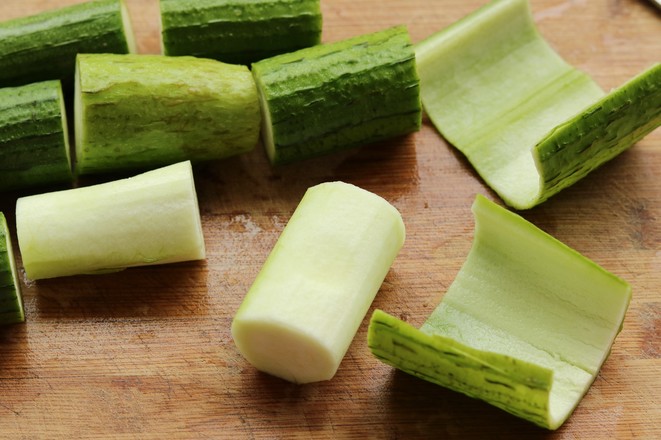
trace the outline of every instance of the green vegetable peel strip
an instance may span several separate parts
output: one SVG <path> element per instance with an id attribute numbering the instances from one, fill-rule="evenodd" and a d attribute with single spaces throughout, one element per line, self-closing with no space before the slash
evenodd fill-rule
<path id="1" fill-rule="evenodd" d="M 375 356 L 397 368 L 421 378 L 483 400 L 545 428 L 556 429 L 567 419 L 596 377 L 622 324 L 631 296 L 629 285 L 512 212 L 478 196 L 473 206 L 476 223 L 474 244 L 465 263 L 440 304 L 419 330 L 381 311 L 375 311 L 368 332 L 368 343 Z"/>
<path id="2" fill-rule="evenodd" d="M 606 96 L 593 80 L 561 59 L 536 30 L 527 0 L 496 0 L 418 44 L 416 50 L 423 105 L 431 120 L 444 137 L 464 154 L 489 186 L 500 195 L 507 204 L 518 209 L 531 208 L 579 180 L 589 172 L 620 153 L 661 124 L 661 71 L 658 65 Z"/>
<path id="3" fill-rule="evenodd" d="M 163 54 L 173 56 L 189 55 L 215 59 L 228 63 L 247 64 L 280 54 L 319 44 L 321 40 L 322 26 L 322 17 L 319 0 L 206 0 L 202 2 L 189 0 L 160 0 L 160 8 Z"/>

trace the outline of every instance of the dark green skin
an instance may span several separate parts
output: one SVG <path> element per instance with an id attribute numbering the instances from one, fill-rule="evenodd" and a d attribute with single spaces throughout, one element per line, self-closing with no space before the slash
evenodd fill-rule
<path id="1" fill-rule="evenodd" d="M 261 92 L 271 117 L 272 139 L 275 146 L 275 153 L 272 159 L 273 164 L 283 164 L 375 142 L 419 130 L 421 122 L 420 90 L 414 52 L 406 29 L 401 26 L 339 42 L 316 46 L 254 63 L 252 69 L 257 85 Z"/>
<path id="2" fill-rule="evenodd" d="M 53 80 L 23 86 L 0 89 L 0 191 L 68 182 L 73 180 L 68 153 L 67 130 L 62 118 L 62 98 L 59 80 Z"/>
<path id="3" fill-rule="evenodd" d="M 322 19 L 319 0 L 264 0 L 248 2 L 241 0 L 224 0 L 206 1 L 203 5 L 193 0 L 160 0 L 164 54 L 173 56 L 186 55 L 209 58 L 233 64 L 248 64 L 266 58 L 315 45 L 321 43 Z"/>
<path id="4" fill-rule="evenodd" d="M 617 89 L 611 92 L 584 111 L 553 130 L 533 150 L 539 168 L 542 174 L 543 184 L 540 203 L 565 188 L 573 184 L 604 163 L 620 154 L 646 135 L 661 125 L 661 64 L 656 64 Z"/>
<path id="5" fill-rule="evenodd" d="M 11 261 L 13 258 L 8 245 L 10 239 L 4 215 L 0 212 L 0 325 L 16 323 L 24 321 L 24 313 L 18 285 L 18 281 L 14 277 L 11 268 Z"/>
<path id="6" fill-rule="evenodd" d="M 123 27 L 119 0 L 103 0 L 88 2 L 0 23 L 0 87 L 13 86 L 58 78 L 68 85 L 72 81 L 75 70 L 75 58 L 78 53 L 127 53 L 129 49 Z"/>

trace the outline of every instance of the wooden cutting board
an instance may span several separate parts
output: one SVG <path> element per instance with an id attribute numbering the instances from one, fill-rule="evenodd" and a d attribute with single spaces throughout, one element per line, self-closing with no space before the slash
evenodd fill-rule
<path id="1" fill-rule="evenodd" d="M 438 303 L 464 261 L 472 242 L 473 218 L 469 208 L 477 192 L 499 201 L 464 160 L 435 130 L 426 118 L 419 133 L 349 152 L 276 169 L 270 167 L 261 148 L 243 156 L 197 167 L 195 173 L 208 256 L 207 261 L 128 270 L 112 275 L 70 277 L 22 284 L 28 322 L 0 330 L 0 437 L 9 439 L 144 438 L 153 439 L 260 438 L 531 438 L 594 439 L 661 438 L 661 130 L 657 130 L 620 157 L 537 208 L 522 213 L 524 217 L 632 284 L 633 298 L 622 330 L 599 376 L 569 421 L 555 433 L 547 432 L 488 405 L 396 371 L 376 360 L 367 349 L 365 319 L 334 380 L 299 387 L 257 372 L 238 354 L 229 335 L 232 316 L 307 187 L 326 181 L 343 180 L 382 195 L 402 212 L 407 228 L 407 240 L 373 305 L 419 326 Z M 606 90 L 617 86 L 661 59 L 661 14 L 645 1 L 532 0 L 532 8 L 541 33 L 567 61 L 587 72 Z M 485 0 L 322 0 L 325 41 L 332 41 L 405 23 L 416 42 L 484 4 Z M 155 0 L 128 0 L 141 53 L 159 52 L 158 6 Z M 0 3 L 0 20 L 77 2 L 73 0 L 6 0 Z M 0 195 L 0 209 L 7 214 L 13 232 L 16 193 Z"/>

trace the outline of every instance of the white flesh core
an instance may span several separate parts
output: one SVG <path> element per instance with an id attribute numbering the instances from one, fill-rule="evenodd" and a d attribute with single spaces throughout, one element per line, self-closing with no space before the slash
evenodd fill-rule
<path id="1" fill-rule="evenodd" d="M 396 209 L 381 197 L 352 185 L 340 182 L 332 182 L 318 185 L 308 190 L 278 240 L 236 314 L 232 326 L 232 335 L 239 350 L 249 362 L 259 370 L 295 383 L 307 383 L 331 379 L 335 374 L 361 323 L 404 241 L 405 229 L 401 216 Z"/>

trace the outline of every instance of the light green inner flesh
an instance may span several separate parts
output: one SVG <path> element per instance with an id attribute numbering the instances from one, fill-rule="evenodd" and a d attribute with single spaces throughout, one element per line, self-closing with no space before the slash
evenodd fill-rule
<path id="1" fill-rule="evenodd" d="M 314 186 L 308 190 L 280 236 L 233 319 L 232 334 L 237 347 L 250 363 L 260 370 L 296 383 L 305 383 L 331 379 L 336 371 L 404 241 L 405 229 L 400 213 L 384 199 L 357 187 L 341 182 L 328 182 Z"/>
<path id="2" fill-rule="evenodd" d="M 491 3 L 417 45 L 416 54 L 421 81 L 422 100 L 427 113 L 444 137 L 465 155 L 485 181 L 511 206 L 522 208 L 534 206 L 542 195 L 542 183 L 531 150 L 550 130 L 601 98 L 605 94 L 588 76 L 564 62 L 542 38 L 535 27 L 527 0 L 499 0 Z"/>
<path id="3" fill-rule="evenodd" d="M 0 212 L 0 227 L 4 232 L 4 238 L 6 241 L 6 248 L 14 285 L 16 292 L 18 312 L 18 321 L 24 321 L 25 317 L 22 297 L 20 289 L 20 284 L 17 270 L 15 262 L 12 244 L 8 226 L 5 217 Z"/>
<path id="4" fill-rule="evenodd" d="M 553 374 L 546 405 L 533 409 L 527 406 L 529 402 L 539 402 L 539 389 L 518 391 L 529 394 L 516 403 L 491 389 L 476 390 L 471 386 L 447 386 L 477 397 L 550 429 L 558 428 L 574 409 L 598 373 L 622 324 L 630 298 L 630 287 L 623 281 L 513 213 L 479 196 L 473 206 L 476 222 L 474 243 L 467 260 L 440 304 L 419 331 L 408 331 L 407 338 L 426 347 L 434 343 L 441 354 L 455 343 L 463 345 L 468 358 L 498 370 L 507 365 L 519 364 L 511 369 L 517 373 L 500 375 L 514 386 L 544 383 L 544 370 L 551 370 Z M 396 355 L 386 361 L 399 368 L 442 384 L 448 383 L 455 379 L 441 376 L 462 372 L 441 367 L 448 359 L 457 366 L 456 357 L 422 361 L 415 368 L 416 356 Z M 466 382 L 473 386 L 483 379 L 483 368 L 477 368 Z M 443 336 L 431 344 L 422 333 Z M 430 362 L 435 363 L 437 368 L 419 367 Z M 528 376 L 528 381 L 515 378 L 513 374 Z M 504 356 L 515 359 L 509 362 Z"/>
<path id="5" fill-rule="evenodd" d="M 80 66 L 79 60 L 77 57 L 76 62 L 74 85 L 74 140 L 75 156 L 71 162 L 75 162 L 77 158 L 82 156 L 82 147 L 85 143 L 84 135 L 85 135 L 83 120 L 83 115 L 84 109 L 82 101 L 82 90 Z M 76 166 L 73 171 L 77 171 Z"/>
<path id="6" fill-rule="evenodd" d="M 84 187 L 18 198 L 16 206 L 16 223 L 18 240 L 26 276 L 32 280 L 80 274 L 106 273 L 134 266 L 171 263 L 205 258 L 205 248 L 191 164 L 187 161 L 146 172 L 132 177 Z"/>
<path id="7" fill-rule="evenodd" d="M 132 24 L 129 12 L 124 0 L 120 0 L 120 5 L 123 28 L 127 43 L 128 48 L 128 52 L 132 54 L 137 53 L 137 45 L 135 40 L 135 36 L 132 28 Z"/>

